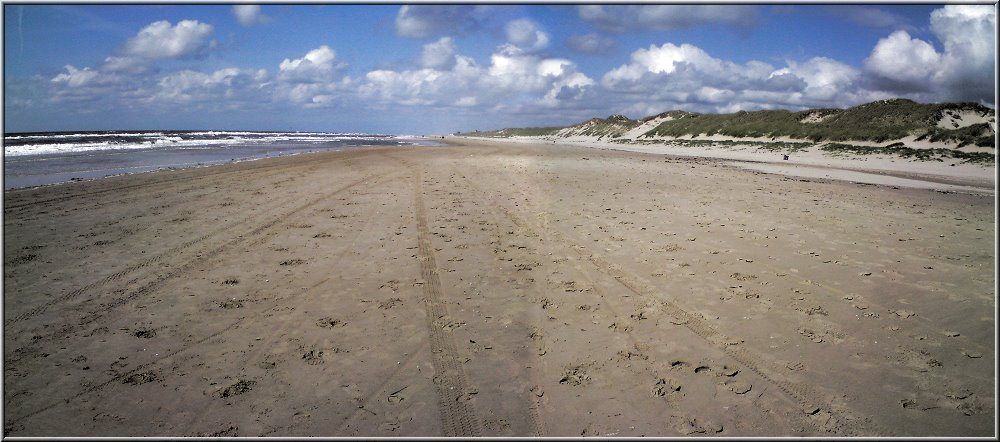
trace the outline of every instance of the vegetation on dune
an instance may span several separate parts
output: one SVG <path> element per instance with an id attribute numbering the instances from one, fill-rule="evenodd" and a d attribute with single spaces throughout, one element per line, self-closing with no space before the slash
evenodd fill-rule
<path id="1" fill-rule="evenodd" d="M 975 103 L 940 103 L 924 104 L 905 99 L 893 99 L 868 103 L 846 109 L 823 108 L 798 111 L 780 110 L 744 111 L 728 114 L 705 114 L 676 110 L 636 120 L 620 115 L 613 115 L 607 118 L 595 118 L 567 127 L 509 128 L 493 131 L 475 131 L 459 135 L 488 137 L 532 136 L 557 137 L 587 136 L 619 143 L 662 143 L 692 147 L 746 147 L 777 152 L 791 153 L 817 146 L 819 150 L 832 155 L 888 155 L 919 161 L 933 161 L 958 160 L 964 163 L 995 164 L 994 152 L 969 152 L 961 149 L 967 146 L 996 147 L 995 110 Z M 899 141 L 909 137 L 913 140 L 949 144 L 955 147 L 923 149 L 908 147 Z M 632 139 L 623 137 L 626 133 L 654 120 L 664 120 L 654 128 Z M 715 135 L 741 138 L 737 141 L 707 140 L 702 137 Z M 864 146 L 849 144 L 853 142 L 892 143 L 881 146 Z M 778 141 L 777 137 L 786 137 L 804 142 Z"/>
<path id="2" fill-rule="evenodd" d="M 561 133 L 565 136 L 592 136 L 600 138 L 608 137 L 611 138 L 619 138 L 630 130 L 638 126 L 640 122 L 636 120 L 632 120 L 622 115 L 612 115 L 605 119 L 595 118 L 563 130 Z"/>
<path id="3" fill-rule="evenodd" d="M 759 141 L 743 141 L 688 139 L 677 139 L 668 141 L 654 140 L 614 140 L 613 142 L 624 144 L 666 144 L 687 147 L 720 147 L 724 148 L 737 147 L 748 147 L 760 150 L 764 150 L 776 152 L 792 153 L 808 149 L 816 144 L 808 142 Z"/>
<path id="4" fill-rule="evenodd" d="M 925 139 L 932 142 L 955 142 L 959 148 L 970 145 L 975 145 L 987 147 L 995 147 L 995 133 L 992 128 L 988 123 L 979 123 L 956 129 L 945 129 L 937 127 L 930 128 L 926 134 L 920 136 L 917 140 L 921 140 Z"/>
<path id="5" fill-rule="evenodd" d="M 838 143 L 829 143 L 819 148 L 823 151 L 838 154 L 869 155 L 888 155 L 921 161 L 944 161 L 944 159 L 958 159 L 963 163 L 994 164 L 995 160 L 995 154 L 986 152 L 966 152 L 958 150 L 942 148 L 922 149 L 915 149 L 906 147 L 901 143 L 894 143 L 887 146 L 860 146 Z"/>
<path id="6" fill-rule="evenodd" d="M 955 141 L 961 146 L 972 144 L 994 146 L 992 128 L 986 123 L 946 130 L 937 126 L 938 121 L 949 111 L 971 111 L 984 115 L 994 111 L 978 104 L 969 103 L 920 104 L 907 99 L 895 99 L 869 103 L 846 109 L 817 109 L 794 112 L 785 110 L 743 111 L 731 114 L 702 114 L 662 123 L 643 136 L 665 136 L 676 137 L 706 135 L 720 135 L 736 137 L 779 137 L 784 136 L 815 141 L 864 141 L 881 142 L 900 139 L 911 135 L 936 141 Z"/>
<path id="7" fill-rule="evenodd" d="M 650 121 L 650 120 L 666 118 L 673 119 L 679 119 L 691 117 L 701 115 L 699 113 L 677 110 L 674 110 L 665 112 L 652 116 L 646 117 L 638 120 L 643 123 Z"/>

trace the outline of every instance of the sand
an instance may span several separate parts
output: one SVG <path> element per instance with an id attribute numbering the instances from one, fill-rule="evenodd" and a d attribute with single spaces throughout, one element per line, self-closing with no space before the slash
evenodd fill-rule
<path id="1" fill-rule="evenodd" d="M 303 155 L 198 169 L 149 173 L 4 193 L 4 436 L 995 436 L 995 203 L 994 196 L 784 176 L 734 167 L 724 161 L 563 146 L 457 141 L 455 146 L 375 149 Z"/>
<path id="2" fill-rule="evenodd" d="M 807 171 L 811 168 L 828 168 L 833 179 L 850 180 L 857 179 L 859 175 L 851 173 L 838 174 L 838 171 L 852 171 L 880 175 L 893 175 L 918 176 L 922 181 L 974 186 L 995 193 L 997 172 L 995 164 L 988 165 L 965 162 L 958 159 L 921 161 L 905 159 L 894 155 L 867 155 L 831 154 L 814 145 L 795 152 L 770 151 L 748 144 L 741 144 L 745 139 L 714 135 L 710 137 L 700 137 L 701 141 L 724 141 L 736 143 L 730 146 L 686 146 L 667 139 L 639 141 L 621 140 L 617 142 L 598 139 L 592 136 L 572 136 L 564 138 L 540 137 L 468 138 L 472 140 L 513 143 L 570 145 L 604 149 L 688 157 L 734 160 L 745 163 L 769 163 L 783 166 L 782 173 L 804 176 L 814 176 Z M 921 146 L 910 146 L 916 148 L 943 148 L 941 144 L 913 142 Z M 962 149 L 966 151 L 984 151 L 995 152 L 994 148 L 973 146 Z M 785 137 L 774 139 L 778 142 L 792 143 L 802 141 Z M 882 180 L 863 179 L 867 184 L 885 184 Z M 877 143 L 855 142 L 850 144 L 873 146 Z M 913 136 L 900 141 L 910 142 Z M 806 171 L 804 175 L 795 171 Z M 787 160 L 782 156 L 789 155 Z"/>

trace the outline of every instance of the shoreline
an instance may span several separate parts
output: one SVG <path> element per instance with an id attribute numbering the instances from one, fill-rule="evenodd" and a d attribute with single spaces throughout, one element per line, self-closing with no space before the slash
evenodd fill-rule
<path id="1" fill-rule="evenodd" d="M 121 162 L 116 156 L 124 155 L 130 157 L 129 161 L 139 164 L 113 168 L 99 168 L 91 170 L 43 170 L 38 173 L 9 176 L 12 171 L 7 171 L 8 162 L 5 157 L 4 192 L 102 179 L 133 174 L 218 166 L 242 162 L 312 153 L 381 147 L 386 147 L 380 144 L 363 144 L 340 146 L 333 148 L 303 145 L 290 145 L 277 143 L 272 146 L 252 145 L 246 146 L 259 150 L 258 155 L 246 156 L 245 152 L 236 151 L 226 152 L 220 147 L 218 154 L 206 159 L 196 158 L 194 152 L 185 157 L 183 152 L 192 150 L 201 156 L 201 150 L 187 147 L 178 151 L 160 148 L 118 151 L 101 150 L 76 152 L 68 154 L 42 154 L 35 158 L 29 155 L 13 157 L 12 163 L 25 163 L 35 161 L 48 162 L 54 160 L 48 156 L 56 155 L 55 160 L 71 161 L 75 158 L 82 158 L 92 162 L 92 157 L 105 156 Z M 399 147 L 419 145 L 436 142 L 433 138 L 408 136 L 403 139 L 411 143 Z M 146 154 L 160 155 L 161 160 L 150 163 L 137 159 Z M 136 172 L 104 173 L 117 169 L 140 169 Z M 14 187 L 7 187 L 10 181 L 38 184 L 27 184 Z M 91 167 L 101 167 L 101 162 Z M 269 149 L 273 149 L 277 153 L 272 153 Z"/>
<path id="2" fill-rule="evenodd" d="M 996 194 L 997 168 L 973 164 L 957 164 L 953 167 L 929 162 L 914 161 L 898 158 L 871 156 L 840 157 L 824 155 L 818 152 L 798 152 L 789 154 L 790 160 L 782 160 L 782 153 L 755 150 L 752 146 L 738 146 L 730 148 L 675 146 L 666 141 L 661 145 L 614 143 L 595 140 L 554 140 L 542 137 L 520 137 L 498 138 L 451 136 L 447 139 L 461 139 L 512 144 L 535 143 L 553 146 L 575 146 L 595 149 L 697 158 L 707 158 L 729 161 L 745 165 L 751 169 L 756 163 L 783 167 L 767 167 L 771 172 L 785 175 L 817 178 L 817 174 L 806 172 L 813 168 L 831 171 L 822 178 L 880 185 L 906 185 L 945 191 L 960 191 Z M 884 176 L 922 182 L 920 184 L 888 179 Z"/>

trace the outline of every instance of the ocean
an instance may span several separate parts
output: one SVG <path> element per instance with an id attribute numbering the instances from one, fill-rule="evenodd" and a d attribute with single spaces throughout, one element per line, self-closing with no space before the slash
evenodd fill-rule
<path id="1" fill-rule="evenodd" d="M 11 133 L 3 136 L 3 181 L 5 190 L 91 179 L 171 168 L 199 167 L 294 154 L 362 148 L 372 146 L 433 145 L 433 141 L 411 136 L 350 133 L 305 132 L 189 131 L 94 131 L 86 132 Z"/>

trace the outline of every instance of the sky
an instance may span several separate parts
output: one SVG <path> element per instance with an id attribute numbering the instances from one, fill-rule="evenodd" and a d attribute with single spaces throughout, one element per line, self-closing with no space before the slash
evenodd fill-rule
<path id="1" fill-rule="evenodd" d="M 250 130 L 355 132 L 422 135 L 512 127 L 561 126 L 618 113 L 636 119 L 672 110 L 718 113 L 772 109 L 844 108 L 877 100 L 902 97 L 921 102 L 971 101 L 995 107 L 996 5 L 753 4 L 629 5 L 460 5 L 456 4 L 380 5 L 263 4 L 259 5 L 184 4 L 72 5 L 4 3 L 3 8 L 3 132 L 74 130 Z"/>

